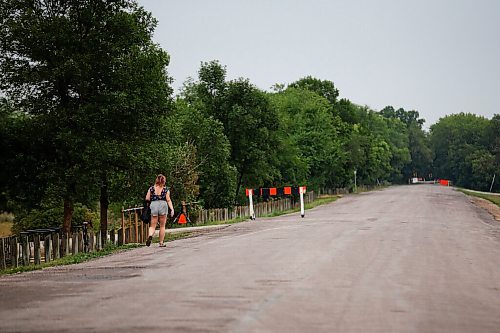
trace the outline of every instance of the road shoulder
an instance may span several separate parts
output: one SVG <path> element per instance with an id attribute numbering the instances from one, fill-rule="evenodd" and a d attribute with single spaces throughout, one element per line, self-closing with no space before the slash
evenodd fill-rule
<path id="1" fill-rule="evenodd" d="M 500 207 L 493 203 L 485 199 L 480 198 L 476 197 L 470 197 L 471 201 L 477 206 L 487 211 L 494 217 L 496 221 L 500 221 Z"/>

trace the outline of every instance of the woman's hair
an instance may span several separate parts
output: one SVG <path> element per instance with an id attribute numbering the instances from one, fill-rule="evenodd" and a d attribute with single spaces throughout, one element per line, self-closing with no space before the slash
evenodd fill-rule
<path id="1" fill-rule="evenodd" d="M 164 185 L 166 181 L 166 177 L 164 175 L 160 174 L 156 177 L 155 184 L 156 185 Z"/>

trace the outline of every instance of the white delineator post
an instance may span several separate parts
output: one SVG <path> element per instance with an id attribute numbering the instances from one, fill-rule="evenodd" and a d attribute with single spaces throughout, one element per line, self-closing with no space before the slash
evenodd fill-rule
<path id="1" fill-rule="evenodd" d="M 354 170 L 354 192 L 357 193 L 357 170 Z"/>
<path id="2" fill-rule="evenodd" d="M 304 186 L 303 186 L 299 187 L 300 202 L 301 208 L 301 216 L 303 219 L 305 215 L 304 206 L 304 196 L 305 190 L 306 190 Z"/>
<path id="3" fill-rule="evenodd" d="M 248 189 L 249 205 L 250 218 L 253 220 L 255 220 L 255 215 L 253 205 L 253 189 Z"/>

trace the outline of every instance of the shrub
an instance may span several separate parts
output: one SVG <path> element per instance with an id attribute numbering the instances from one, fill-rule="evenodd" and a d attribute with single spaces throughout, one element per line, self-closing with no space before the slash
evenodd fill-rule
<path id="1" fill-rule="evenodd" d="M 43 207 L 38 209 L 34 209 L 26 213 L 22 213 L 17 214 L 14 223 L 13 231 L 16 233 L 30 229 L 57 227 L 62 227 L 63 221 L 63 206 L 61 205 L 56 207 Z M 99 220 L 98 214 L 92 211 L 82 204 L 75 203 L 72 224 L 74 225 L 78 225 L 85 221 L 93 221 L 94 228 L 98 228 Z"/>

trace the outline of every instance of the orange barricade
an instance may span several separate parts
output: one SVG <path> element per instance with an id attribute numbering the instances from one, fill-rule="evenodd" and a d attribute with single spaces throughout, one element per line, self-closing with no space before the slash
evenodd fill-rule
<path id="1" fill-rule="evenodd" d="M 440 179 L 439 182 L 440 185 L 445 186 L 449 186 L 449 181 L 447 180 Z"/>

